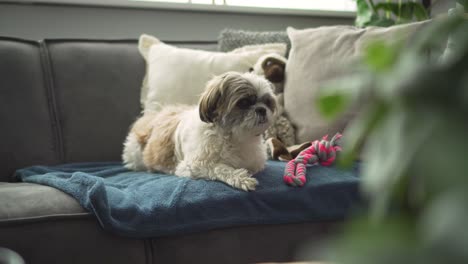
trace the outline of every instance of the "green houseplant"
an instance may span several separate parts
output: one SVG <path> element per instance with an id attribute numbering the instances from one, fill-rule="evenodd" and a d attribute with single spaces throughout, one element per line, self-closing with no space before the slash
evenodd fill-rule
<path id="1" fill-rule="evenodd" d="M 359 153 L 364 157 L 362 167 L 362 190 L 369 199 L 369 212 L 349 225 L 345 234 L 336 244 L 334 259 L 339 263 L 468 263 L 468 186 L 468 21 L 457 15 L 435 21 L 427 28 L 406 48 L 377 41 L 368 47 L 358 72 L 322 89 L 317 104 L 325 117 L 335 118 L 357 100 L 362 104 L 362 111 L 345 132 L 343 152 L 340 158 L 341 165 L 350 164 Z M 449 51 L 440 56 L 427 56 L 429 51 L 444 44 L 450 36 Z"/>
<path id="2" fill-rule="evenodd" d="M 429 19 L 429 14 L 425 7 L 420 3 L 409 0 L 403 1 L 402 0 L 394 1 L 387 0 L 376 3 L 372 0 L 356 0 L 357 10 L 355 25 L 359 27 L 374 26 L 382 26 L 384 27 L 411 22 L 416 20 L 419 21 Z"/>

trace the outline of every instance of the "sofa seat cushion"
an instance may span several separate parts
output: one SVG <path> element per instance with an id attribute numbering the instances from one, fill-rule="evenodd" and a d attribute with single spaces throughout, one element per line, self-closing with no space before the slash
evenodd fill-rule
<path id="1" fill-rule="evenodd" d="M 340 223 L 303 223 L 276 225 L 255 225 L 232 228 L 226 228 L 194 233 L 148 239 L 132 239 L 112 234 L 103 230 L 94 216 L 85 212 L 73 198 L 55 188 L 29 183 L 0 183 L 0 246 L 12 249 L 20 254 L 28 264 L 57 263 L 83 263 L 92 264 L 111 263 L 115 264 L 180 263 L 211 263 L 249 263 L 271 261 L 281 261 L 304 260 L 298 253 L 302 246 L 307 245 L 310 253 L 310 243 L 319 248 L 336 230 Z"/>
<path id="2" fill-rule="evenodd" d="M 218 181 L 199 180 L 154 173 L 128 171 L 119 163 L 90 163 L 68 164 L 47 167 L 41 166 L 30 167 L 17 171 L 17 176 L 24 181 L 54 186 L 76 198 L 82 206 L 94 214 L 105 229 L 128 237 L 156 237 L 210 230 L 218 228 L 258 224 L 275 224 L 307 222 L 334 221 L 344 219 L 360 200 L 358 188 L 359 180 L 357 171 L 358 166 L 346 172 L 332 167 L 312 166 L 307 168 L 308 183 L 300 188 L 290 187 L 283 182 L 283 174 L 286 163 L 269 161 L 264 171 L 254 175 L 260 183 L 256 191 L 246 192 L 238 190 Z"/>
<path id="3" fill-rule="evenodd" d="M 21 221 L 6 223 L 0 222 L 0 245 L 11 249 L 19 253 L 28 264 L 50 264 L 75 263 L 98 264 L 108 263 L 117 264 L 125 264 L 202 263 L 206 264 L 217 263 L 229 264 L 240 263 L 279 262 L 298 261 L 306 259 L 316 259 L 321 257 L 320 251 L 329 239 L 340 230 L 340 223 L 303 223 L 279 225 L 256 225 L 212 230 L 208 231 L 149 239 L 132 239 L 119 236 L 106 232 L 100 228 L 98 221 L 90 215 L 34 221 Z M 301 254 L 301 249 L 305 249 L 307 254 Z"/>
<path id="4" fill-rule="evenodd" d="M 47 186 L 31 183 L 4 183 L 0 182 L 0 195 L 1 199 L 0 206 L 0 222 L 9 222 L 27 220 L 46 218 L 51 217 L 84 215 L 88 214 L 73 197 L 55 188 Z"/>
<path id="5" fill-rule="evenodd" d="M 150 263 L 147 256 L 150 252 L 148 241 L 137 240 L 125 238 L 110 234 L 104 231 L 100 227 L 98 222 L 90 214 L 54 215 L 32 218 L 18 218 L 6 220 L 0 220 L 0 245 L 13 250 L 20 254 L 28 264 L 41 264 L 45 263 L 50 264 L 73 263 L 100 264 L 104 263 L 121 264 L 145 264 Z M 35 204 L 39 206 L 40 202 Z"/>

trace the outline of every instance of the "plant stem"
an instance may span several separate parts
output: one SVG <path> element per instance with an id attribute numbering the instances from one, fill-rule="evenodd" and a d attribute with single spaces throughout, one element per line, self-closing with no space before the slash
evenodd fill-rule
<path id="1" fill-rule="evenodd" d="M 391 15 L 390 11 L 386 11 L 385 14 L 387 19 L 390 19 L 390 15 Z M 390 3 L 392 1 L 390 0 L 386 0 L 387 3 Z"/>
<path id="2" fill-rule="evenodd" d="M 375 5 L 373 1 L 374 0 L 366 0 L 367 3 L 370 8 L 371 8 L 372 12 L 372 13 L 377 14 L 377 9 L 376 11 Z"/>
<path id="3" fill-rule="evenodd" d="M 398 23 L 401 17 L 401 12 L 402 0 L 399 0 L 398 5 L 398 15 L 396 23 Z"/>

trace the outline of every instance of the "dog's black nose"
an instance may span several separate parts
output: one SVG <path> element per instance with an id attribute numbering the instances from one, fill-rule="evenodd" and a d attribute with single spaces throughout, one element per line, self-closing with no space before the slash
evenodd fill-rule
<path id="1" fill-rule="evenodd" d="M 262 107 L 257 107 L 255 110 L 256 113 L 261 116 L 265 116 L 266 114 L 266 108 Z"/>

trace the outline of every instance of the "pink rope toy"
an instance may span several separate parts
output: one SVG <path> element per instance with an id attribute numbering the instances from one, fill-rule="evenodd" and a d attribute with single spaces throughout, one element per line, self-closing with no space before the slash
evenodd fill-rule
<path id="1" fill-rule="evenodd" d="M 323 166 L 330 166 L 335 161 L 336 157 L 336 153 L 342 150 L 337 141 L 343 136 L 338 132 L 329 142 L 328 139 L 328 135 L 325 135 L 321 140 L 317 140 L 313 141 L 311 146 L 305 149 L 299 153 L 295 159 L 289 161 L 285 169 L 285 173 L 283 179 L 286 184 L 296 187 L 300 187 L 304 185 L 306 181 L 306 164 L 316 164 L 318 163 Z"/>

